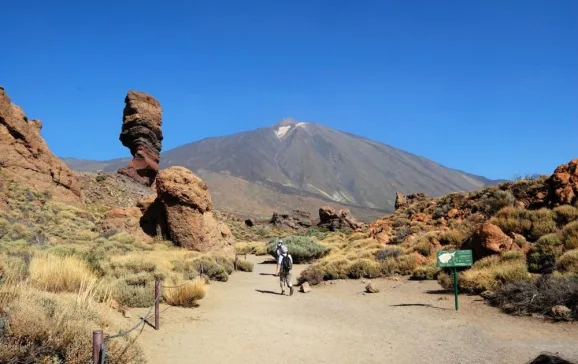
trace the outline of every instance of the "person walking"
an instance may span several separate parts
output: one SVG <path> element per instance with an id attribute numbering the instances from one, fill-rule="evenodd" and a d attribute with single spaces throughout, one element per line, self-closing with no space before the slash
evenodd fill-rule
<path id="1" fill-rule="evenodd" d="M 278 265 L 280 266 L 279 277 L 280 277 L 281 295 L 285 294 L 285 286 L 289 287 L 289 293 L 291 297 L 294 293 L 294 289 L 292 285 L 292 269 L 293 263 L 292 256 L 290 255 L 286 246 L 282 245 L 281 248 L 281 254 L 278 259 Z"/>
<path id="2" fill-rule="evenodd" d="M 275 252 L 277 261 L 276 270 L 274 275 L 275 277 L 279 276 L 279 274 L 281 266 L 281 262 L 280 257 L 281 257 L 283 248 L 287 249 L 282 240 L 279 240 L 277 244 Z"/>

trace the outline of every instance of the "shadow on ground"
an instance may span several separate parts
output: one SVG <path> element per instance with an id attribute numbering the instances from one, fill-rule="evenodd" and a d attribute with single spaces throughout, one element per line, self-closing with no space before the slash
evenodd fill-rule
<path id="1" fill-rule="evenodd" d="M 282 294 L 279 292 L 272 291 L 268 290 L 262 290 L 256 289 L 257 292 L 265 294 L 269 294 L 280 295 Z"/>
<path id="2" fill-rule="evenodd" d="M 390 305 L 390 307 L 424 307 L 437 309 L 442 310 L 449 310 L 451 309 L 439 307 L 431 305 L 431 304 L 414 303 L 408 304 L 410 303 L 406 304 L 402 304 Z"/>

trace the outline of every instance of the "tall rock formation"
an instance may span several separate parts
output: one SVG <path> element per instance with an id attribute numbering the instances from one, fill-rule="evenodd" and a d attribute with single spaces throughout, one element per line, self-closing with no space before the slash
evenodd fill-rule
<path id="1" fill-rule="evenodd" d="M 42 123 L 38 120 L 29 120 L 21 108 L 11 102 L 3 87 L 0 88 L 0 180 L 4 177 L 23 183 L 40 192 L 48 192 L 58 201 L 78 206 L 82 206 L 80 189 L 78 181 L 71 170 L 57 157 L 53 154 L 40 134 Z"/>
<path id="2" fill-rule="evenodd" d="M 118 172 L 127 176 L 144 185 L 151 186 L 157 175 L 163 137 L 161 128 L 162 124 L 162 109 L 160 104 L 155 98 L 148 94 L 136 91 L 129 91 L 125 99 L 125 107 L 123 111 L 123 124 L 121 133 L 119 138 L 123 145 L 130 149 L 133 159 L 130 164 L 126 167 L 119 169 Z"/>

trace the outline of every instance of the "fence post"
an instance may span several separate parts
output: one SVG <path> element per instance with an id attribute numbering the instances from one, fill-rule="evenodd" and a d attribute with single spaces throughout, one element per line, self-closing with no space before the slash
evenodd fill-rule
<path id="1" fill-rule="evenodd" d="M 160 312 L 159 305 L 160 299 L 156 299 L 159 297 L 160 291 L 160 281 L 159 279 L 155 279 L 155 297 L 154 295 L 155 301 L 155 330 L 159 330 L 160 328 Z"/>
<path id="2" fill-rule="evenodd" d="M 236 253 L 234 263 L 234 270 L 237 271 L 237 266 L 238 256 Z"/>
<path id="3" fill-rule="evenodd" d="M 102 346 L 103 342 L 103 331 L 101 330 L 97 330 L 93 331 L 93 364 L 100 364 Z"/>

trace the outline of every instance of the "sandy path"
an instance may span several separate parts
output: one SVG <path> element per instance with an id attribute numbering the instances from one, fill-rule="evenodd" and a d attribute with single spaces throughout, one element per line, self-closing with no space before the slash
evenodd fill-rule
<path id="1" fill-rule="evenodd" d="M 272 264 L 262 264 L 264 257 L 250 257 L 256 263 L 254 273 L 234 273 L 227 283 L 212 282 L 208 294 L 196 309 L 187 309 L 165 306 L 161 308 L 161 330 L 157 331 L 147 327 L 139 337 L 150 364 L 211 363 L 316 363 L 520 363 L 524 363 L 544 351 L 558 352 L 567 359 L 578 360 L 578 325 L 546 323 L 536 319 L 517 318 L 506 315 L 484 304 L 479 297 L 460 296 L 460 312 L 453 310 L 453 295 L 425 293 L 441 288 L 436 282 L 423 282 L 375 280 L 382 293 L 370 295 L 361 294 L 364 286 L 360 281 L 342 281 L 332 285 L 314 287 L 311 293 L 303 294 L 296 291 L 293 297 L 279 295 L 278 279 L 267 274 L 275 271 Z M 304 267 L 295 267 L 299 271 Z"/>

